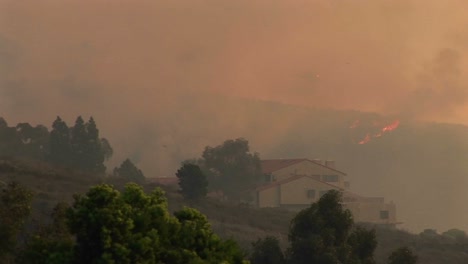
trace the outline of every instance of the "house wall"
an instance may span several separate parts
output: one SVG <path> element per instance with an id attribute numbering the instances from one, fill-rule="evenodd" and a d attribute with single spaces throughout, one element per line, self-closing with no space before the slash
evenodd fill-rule
<path id="1" fill-rule="evenodd" d="M 297 175 L 304 175 L 316 177 L 321 177 L 317 179 L 324 181 L 323 176 L 326 175 L 338 175 L 338 182 L 327 182 L 337 186 L 340 188 L 345 189 L 345 174 L 332 169 L 328 168 L 307 160 L 303 161 L 299 162 L 273 172 L 272 174 L 276 181 L 284 180 L 292 176 Z"/>
<path id="2" fill-rule="evenodd" d="M 307 177 L 303 177 L 298 179 L 281 185 L 281 194 L 280 205 L 309 205 L 312 203 L 317 201 L 320 197 L 320 193 L 328 191 L 331 189 L 339 189 L 312 179 Z M 308 190 L 315 190 L 315 198 L 309 198 L 308 196 Z"/>
<path id="3" fill-rule="evenodd" d="M 312 179 L 308 177 L 302 177 L 286 183 L 266 189 L 258 191 L 257 196 L 258 198 L 257 203 L 259 207 L 284 207 L 293 210 L 300 210 L 306 208 L 312 203 L 317 202 L 322 194 L 332 189 L 339 189 L 332 186 Z M 344 192 L 343 199 L 343 206 L 351 211 L 355 222 L 363 222 L 379 224 L 396 224 L 396 206 L 392 203 L 385 203 L 383 197 L 364 197 L 348 192 Z M 309 198 L 308 191 L 315 190 L 315 196 Z M 388 218 L 382 217 L 387 215 L 381 212 L 388 211 Z"/>
<path id="4" fill-rule="evenodd" d="M 260 207 L 285 207 L 294 210 L 299 210 L 307 207 L 312 203 L 318 201 L 322 193 L 333 189 L 339 189 L 344 190 L 348 189 L 345 183 L 345 174 L 335 170 L 320 165 L 308 160 L 305 160 L 273 172 L 272 175 L 275 181 L 286 181 L 269 188 L 257 191 L 257 205 Z M 343 203 L 344 207 L 350 210 L 356 222 L 365 222 L 379 224 L 396 224 L 396 206 L 392 203 L 385 203 L 384 197 L 364 197 L 345 190 L 343 197 Z M 338 181 L 324 183 L 323 175 L 338 175 Z M 315 189 L 315 196 L 310 198 L 307 191 Z M 295 179 L 288 181 L 287 179 L 296 176 Z M 308 176 L 310 177 L 301 177 L 301 175 Z"/>
<path id="5" fill-rule="evenodd" d="M 280 203 L 280 198 L 281 194 L 280 191 L 280 186 L 277 186 L 270 188 L 260 191 L 257 193 L 257 197 L 258 201 L 257 202 L 259 207 L 279 207 Z"/>
<path id="6" fill-rule="evenodd" d="M 355 202 L 353 203 L 345 203 L 344 207 L 350 210 L 353 216 L 355 222 L 363 222 L 381 224 L 392 224 L 396 223 L 396 208 L 393 203 L 373 202 Z M 388 218 L 382 218 L 381 212 L 386 211 L 388 212 Z"/>

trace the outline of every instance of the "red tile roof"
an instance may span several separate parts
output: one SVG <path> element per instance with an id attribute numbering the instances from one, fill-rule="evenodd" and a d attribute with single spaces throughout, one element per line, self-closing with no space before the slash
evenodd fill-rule
<path id="1" fill-rule="evenodd" d="M 315 164 L 329 169 L 340 173 L 344 175 L 346 175 L 346 173 L 340 171 L 330 167 L 324 165 L 315 161 L 303 158 L 299 159 L 275 159 L 261 160 L 262 173 L 266 174 L 271 173 L 278 170 L 282 169 L 300 162 L 307 161 L 311 162 Z"/>

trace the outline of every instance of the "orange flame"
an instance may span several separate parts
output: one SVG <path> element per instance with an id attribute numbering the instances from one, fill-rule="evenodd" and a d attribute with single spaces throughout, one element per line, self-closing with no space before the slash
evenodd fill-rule
<path id="1" fill-rule="evenodd" d="M 367 133 L 365 138 L 362 140 L 357 143 L 362 145 L 363 144 L 364 144 L 368 143 L 371 139 L 371 135 L 368 133 Z"/>
<path id="2" fill-rule="evenodd" d="M 399 127 L 400 123 L 400 120 L 396 120 L 388 125 L 387 125 L 380 129 L 380 132 L 374 134 L 368 133 L 366 134 L 365 138 L 358 142 L 358 144 L 365 144 L 369 142 L 374 138 L 378 138 L 382 136 L 386 133 L 394 130 Z M 350 128 L 355 128 L 359 124 L 359 120 L 356 120 Z M 373 125 L 375 125 L 378 123 L 374 122 Z"/>
<path id="3" fill-rule="evenodd" d="M 353 129 L 359 126 L 360 122 L 360 120 L 355 120 L 351 126 L 348 128 Z"/>
<path id="4" fill-rule="evenodd" d="M 387 132 L 395 130 L 399 126 L 400 122 L 399 120 L 395 120 L 394 122 L 389 125 L 382 128 L 382 132 Z"/>

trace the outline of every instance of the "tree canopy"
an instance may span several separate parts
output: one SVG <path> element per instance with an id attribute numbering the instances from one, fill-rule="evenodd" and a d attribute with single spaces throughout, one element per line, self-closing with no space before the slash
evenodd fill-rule
<path id="1" fill-rule="evenodd" d="M 176 172 L 176 176 L 178 177 L 179 181 L 179 185 L 181 193 L 186 199 L 191 200 L 199 200 L 207 195 L 207 190 L 208 182 L 206 177 L 198 165 L 187 163 L 188 164 L 183 164 L 181 168 Z"/>
<path id="2" fill-rule="evenodd" d="M 84 122 L 83 117 L 78 116 L 73 127 L 68 127 L 66 123 L 59 117 L 54 121 L 50 135 L 50 143 L 49 161 L 64 166 L 71 167 L 85 171 L 97 173 L 103 173 L 107 169 L 104 165 L 104 161 L 112 156 L 112 149 L 108 141 L 104 138 L 100 138 L 98 129 L 94 119 L 91 116 L 88 122 Z"/>
<path id="3" fill-rule="evenodd" d="M 321 197 L 319 201 L 313 204 L 308 208 L 301 211 L 297 214 L 291 222 L 289 236 L 290 243 L 289 254 L 290 262 L 294 264 L 317 263 L 330 264 L 347 263 L 374 264 L 373 253 L 377 244 L 374 231 L 370 231 L 362 229 L 353 229 L 353 221 L 350 211 L 343 209 L 341 202 L 341 193 L 335 190 L 331 190 Z"/>
<path id="4" fill-rule="evenodd" d="M 285 258 L 281 249 L 279 245 L 279 242 L 277 238 L 272 236 L 266 236 L 268 237 L 258 239 L 256 242 L 252 243 L 253 250 L 250 256 L 250 260 L 251 264 L 285 264 L 286 262 Z"/>
<path id="5" fill-rule="evenodd" d="M 141 170 L 137 168 L 135 164 L 129 159 L 127 159 L 118 167 L 114 168 L 114 169 L 113 173 L 115 177 L 119 177 L 129 182 L 141 183 L 145 182 L 146 178 Z"/>
<path id="6" fill-rule="evenodd" d="M 260 159 L 258 153 L 250 153 L 249 142 L 245 139 L 239 138 L 234 140 L 227 140 L 222 144 L 215 147 L 207 146 L 202 155 L 202 166 L 206 167 L 211 173 L 209 176 L 209 182 L 212 187 L 221 189 L 226 194 L 229 199 L 237 200 L 242 197 L 242 193 L 246 191 L 257 183 L 261 177 L 261 170 Z"/>
<path id="7" fill-rule="evenodd" d="M 417 255 L 416 255 L 407 247 L 401 247 L 392 252 L 388 259 L 388 264 L 416 264 L 418 259 Z"/>
<path id="8" fill-rule="evenodd" d="M 129 183 L 122 193 L 107 185 L 101 185 L 91 188 L 86 195 L 75 197 L 75 201 L 68 213 L 69 226 L 72 234 L 76 235 L 76 242 L 74 260 L 79 263 L 206 263 L 243 263 L 243 256 L 236 244 L 231 241 L 223 241 L 213 233 L 205 216 L 194 209 L 185 208 L 171 216 L 168 211 L 167 202 L 162 191 L 158 189 L 149 194 L 145 194 L 140 186 Z"/>
<path id="9" fill-rule="evenodd" d="M 11 182 L 3 185 L 0 191 L 0 259 L 8 259 L 10 254 L 14 251 L 17 243 L 17 237 L 22 229 L 25 222 L 31 211 L 31 203 L 33 195 L 31 191 L 23 186 L 15 182 Z"/>

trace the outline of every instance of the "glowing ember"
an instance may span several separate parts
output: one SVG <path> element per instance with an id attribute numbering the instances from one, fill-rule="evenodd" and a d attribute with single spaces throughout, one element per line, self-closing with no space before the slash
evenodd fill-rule
<path id="1" fill-rule="evenodd" d="M 351 126 L 348 128 L 353 129 L 359 126 L 360 122 L 360 120 L 355 120 Z"/>
<path id="2" fill-rule="evenodd" d="M 399 127 L 400 122 L 399 120 L 395 120 L 394 122 L 389 125 L 384 127 L 383 129 L 382 127 L 382 132 L 386 132 L 394 130 Z"/>
<path id="3" fill-rule="evenodd" d="M 364 139 L 358 142 L 358 144 L 362 144 L 360 145 L 368 143 L 371 139 L 371 135 L 368 133 Z"/>

